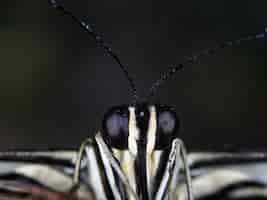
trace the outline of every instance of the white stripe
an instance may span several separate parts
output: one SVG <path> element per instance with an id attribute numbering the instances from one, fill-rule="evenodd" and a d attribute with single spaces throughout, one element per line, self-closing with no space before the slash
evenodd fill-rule
<path id="1" fill-rule="evenodd" d="M 194 189 L 194 194 L 195 198 L 200 198 L 206 195 L 208 195 L 216 192 L 228 185 L 232 183 L 238 182 L 247 181 L 251 180 L 251 178 L 245 174 L 238 171 L 232 170 L 215 170 L 205 175 L 203 175 L 194 179 L 192 183 L 193 191 Z M 184 186 L 180 186 L 177 190 L 178 199 L 185 200 L 187 199 L 186 190 Z"/>
<path id="2" fill-rule="evenodd" d="M 16 169 L 15 168 L 15 173 L 24 176 L 31 178 L 46 186 L 47 187 L 52 188 L 56 188 L 58 192 L 59 191 L 64 192 L 68 191 L 73 187 L 73 183 L 71 178 L 65 174 L 47 165 L 35 164 L 29 164 L 23 166 Z"/>
<path id="3" fill-rule="evenodd" d="M 151 190 L 151 177 L 153 176 L 152 172 L 153 173 L 152 153 L 154 150 L 156 139 L 157 122 L 156 111 L 155 106 L 150 106 L 149 109 L 150 115 L 148 127 L 147 136 L 146 156 L 146 161 L 147 181 L 147 185 L 148 191 L 152 191 Z M 149 192 L 150 198 L 151 200 L 151 196 L 150 192 Z"/>
<path id="4" fill-rule="evenodd" d="M 122 182 L 125 186 L 127 190 L 128 191 L 135 197 L 134 199 L 138 200 L 138 197 L 134 190 L 130 184 L 130 183 L 120 166 L 115 159 L 115 158 L 110 150 L 109 150 L 100 133 L 99 133 L 97 134 L 96 134 L 95 138 L 98 145 L 99 147 L 100 145 L 103 150 L 104 155 L 105 154 L 107 159 L 110 163 L 110 164 L 121 180 Z"/>
<path id="5" fill-rule="evenodd" d="M 105 171 L 105 174 L 108 180 L 109 184 L 109 185 L 116 200 L 121 200 L 121 196 L 117 187 L 114 175 L 112 169 L 111 165 L 110 164 L 108 158 L 107 160 L 107 155 L 105 154 L 103 149 L 101 145 L 99 145 L 99 150 L 101 157 L 101 159 L 103 163 Z"/>
<path id="6" fill-rule="evenodd" d="M 96 197 L 96 199 L 107 200 L 106 194 L 105 193 L 103 184 L 100 172 L 100 169 L 97 160 L 96 156 L 96 152 L 93 146 L 87 146 L 85 149 L 87 161 L 88 165 L 87 164 L 88 172 L 88 178 L 90 185 L 93 189 Z"/>
<path id="7" fill-rule="evenodd" d="M 120 150 L 113 148 L 115 149 L 112 149 L 114 155 L 119 162 L 122 169 L 134 191 L 136 192 L 136 181 L 134 163 L 134 159 L 130 152 L 127 150 Z M 136 200 L 134 194 L 133 196 L 127 187 L 127 191 L 128 199 L 131 200 Z"/>
<path id="8" fill-rule="evenodd" d="M 36 164 L 26 164 L 14 170 L 15 173 L 32 179 L 47 187 L 56 191 L 64 193 L 68 193 L 72 188 L 73 186 L 73 182 L 72 178 L 58 169 L 55 169 L 54 167 L 46 165 Z M 77 192 L 78 197 L 82 199 L 92 197 L 93 195 L 85 184 L 80 184 L 78 189 Z M 7 187 L 8 185 L 9 184 L 4 185 Z"/>
<path id="9" fill-rule="evenodd" d="M 162 154 L 163 156 L 163 151 L 161 150 L 155 150 L 154 152 L 153 150 L 151 161 L 153 167 L 152 168 L 151 173 L 154 178 L 155 178 L 155 176 L 159 167 L 161 159 Z M 153 183 L 156 180 L 152 180 Z"/>
<path id="10" fill-rule="evenodd" d="M 129 107 L 129 129 L 128 144 L 128 148 L 132 155 L 135 157 L 137 156 L 137 142 L 136 142 L 139 138 L 140 134 L 140 130 L 138 129 L 136 119 L 135 112 L 135 108 L 133 107 Z"/>
<path id="11" fill-rule="evenodd" d="M 155 106 L 151 106 L 150 108 L 149 106 L 150 116 L 148 128 L 147 137 L 147 148 L 146 150 L 147 154 L 151 154 L 153 151 L 155 146 L 156 138 L 157 123 L 156 110 Z"/>
<path id="12" fill-rule="evenodd" d="M 132 186 L 134 191 L 137 192 L 136 181 L 135 171 L 134 164 L 134 160 L 132 156 L 129 152 L 130 151 L 126 151 L 124 154 L 124 158 L 122 167 L 125 172 L 126 175 L 129 181 L 131 186 Z M 132 194 L 128 192 L 129 196 L 130 196 L 129 199 L 131 200 L 135 200 L 135 198 Z"/>
<path id="13" fill-rule="evenodd" d="M 250 197 L 251 198 L 257 196 L 259 196 L 263 198 L 264 196 L 266 199 L 267 195 L 267 189 L 266 187 L 262 188 L 254 186 L 252 186 L 248 188 L 241 188 L 237 189 L 234 191 L 230 192 L 229 196 L 233 198 L 246 198 Z"/>
<path id="14" fill-rule="evenodd" d="M 174 169 L 175 162 L 177 158 L 178 144 L 177 140 L 174 140 L 172 143 L 171 151 L 170 152 L 167 163 L 160 185 L 155 197 L 155 200 L 162 200 L 164 196 L 164 193 L 167 189 L 168 191 L 168 184 L 171 177 L 172 172 Z"/>

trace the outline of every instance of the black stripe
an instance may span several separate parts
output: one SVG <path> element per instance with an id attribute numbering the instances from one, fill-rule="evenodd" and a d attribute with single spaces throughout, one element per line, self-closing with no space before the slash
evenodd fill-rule
<path id="1" fill-rule="evenodd" d="M 262 183 L 255 181 L 242 181 L 234 183 L 233 183 L 226 186 L 218 191 L 217 191 L 214 193 L 206 195 L 203 197 L 199 198 L 199 200 L 257 200 L 255 199 L 262 200 L 267 200 L 267 197 L 261 196 L 262 195 L 257 195 L 246 197 L 231 197 L 230 193 L 234 191 L 234 190 L 250 188 L 266 188 L 266 185 Z M 197 191 L 196 192 L 197 194 Z"/>
<path id="2" fill-rule="evenodd" d="M 31 154 L 27 152 L 2 152 L 0 154 L 0 162 L 20 162 L 35 163 L 49 165 L 62 165 L 65 167 L 69 167 L 74 168 L 74 165 L 71 160 L 69 160 L 61 158 L 56 158 L 51 156 L 41 155 L 35 155 L 34 152 Z M 25 155 L 23 154 L 25 153 Z M 52 152 L 51 153 L 52 155 Z"/>
<path id="3" fill-rule="evenodd" d="M 115 182 L 117 186 L 119 192 L 121 196 L 121 199 L 123 200 L 127 200 L 128 198 L 126 191 L 126 189 L 124 185 L 119 177 L 115 171 L 113 170 L 114 175 L 115 179 Z"/>
<path id="4" fill-rule="evenodd" d="M 267 159 L 266 157 L 262 158 L 260 157 L 256 158 L 246 157 L 242 157 L 238 158 L 234 157 L 224 157 L 220 158 L 216 158 L 201 160 L 193 163 L 190 167 L 192 170 L 205 167 L 209 167 L 216 166 L 216 167 L 222 165 L 233 165 L 242 164 L 259 163 L 267 163 Z"/>
<path id="5" fill-rule="evenodd" d="M 213 196 L 209 196 L 195 199 L 198 200 L 267 200 L 267 197 L 260 196 L 258 195 L 254 195 L 256 196 L 242 197 L 237 198 L 229 197 L 223 197 Z"/>
<path id="6" fill-rule="evenodd" d="M 106 172 L 105 171 L 104 165 L 102 159 L 98 145 L 97 145 L 95 141 L 94 144 L 94 148 L 95 154 L 97 161 L 98 166 L 100 171 L 101 179 L 102 183 L 103 183 L 102 187 L 103 187 L 105 192 L 105 196 L 106 196 L 108 200 L 115 200 L 115 198 L 113 194 L 112 190 L 108 181 Z M 92 174 L 90 175 L 93 175 L 93 172 L 91 172 Z M 94 184 L 93 182 L 92 184 Z"/>
<path id="7" fill-rule="evenodd" d="M 137 158 L 135 161 L 135 168 L 136 174 L 135 172 L 136 177 L 137 191 L 139 195 L 140 199 L 144 200 L 148 200 L 149 199 L 147 187 L 147 175 L 146 156 L 146 145 L 138 144 L 138 151 Z"/>
<path id="8" fill-rule="evenodd" d="M 170 150 L 171 150 L 170 148 L 165 150 L 164 150 L 160 156 L 159 166 L 158 166 L 155 176 L 153 184 L 152 198 L 155 198 L 155 196 L 158 190 L 164 174 L 166 167 L 169 156 Z"/>
<path id="9" fill-rule="evenodd" d="M 148 105 L 144 103 L 145 104 L 139 104 L 139 105 L 135 107 L 135 114 L 137 126 L 140 132 L 139 134 L 139 138 L 137 141 L 133 141 L 137 143 L 137 156 L 135 162 L 135 171 L 137 191 L 138 194 L 140 199 L 144 200 L 148 200 L 149 198 L 147 185 L 147 162 L 146 164 L 147 157 L 146 153 L 147 143 L 150 138 L 146 138 L 149 136 L 147 135 L 150 116 L 150 112 L 148 108 Z"/>
<path id="10" fill-rule="evenodd" d="M 121 196 L 121 199 L 123 200 L 127 200 L 128 198 L 125 186 L 123 182 L 122 182 L 120 177 L 118 175 L 113 168 L 112 169 L 114 176 L 116 185 L 119 192 Z M 116 161 L 119 166 L 121 166 L 120 162 L 119 162 L 115 156 L 113 156 L 114 160 Z"/>

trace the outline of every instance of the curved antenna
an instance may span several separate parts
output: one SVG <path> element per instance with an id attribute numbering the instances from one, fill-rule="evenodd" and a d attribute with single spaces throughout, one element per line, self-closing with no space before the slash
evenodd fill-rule
<path id="1" fill-rule="evenodd" d="M 103 39 L 98 33 L 94 30 L 92 25 L 84 22 L 77 17 L 71 12 L 65 9 L 65 7 L 64 7 L 55 0 L 49 0 L 49 3 L 55 8 L 60 11 L 65 15 L 70 16 L 74 22 L 78 23 L 83 30 L 91 36 L 92 36 L 96 43 L 105 50 L 105 52 L 112 57 L 114 61 L 118 64 L 120 68 L 123 72 L 127 79 L 130 85 L 132 91 L 133 99 L 133 104 L 135 105 L 138 99 L 137 91 L 136 86 L 126 67 L 123 65 L 119 57 L 112 49 Z"/>
<path id="2" fill-rule="evenodd" d="M 212 48 L 210 48 L 203 50 L 196 54 L 186 58 L 185 62 L 180 63 L 175 66 L 169 68 L 169 70 L 165 73 L 156 81 L 154 83 L 150 89 L 148 94 L 147 99 L 151 99 L 154 96 L 161 85 L 168 80 L 178 71 L 182 69 L 188 64 L 192 64 L 197 62 L 202 57 L 206 56 L 210 56 L 212 55 L 219 50 L 221 50 L 227 47 L 230 47 L 238 45 L 242 43 L 243 42 L 261 39 L 267 36 L 267 28 L 265 28 L 264 32 L 256 34 L 257 35 L 252 35 L 240 38 L 236 40 L 228 41 L 220 44 Z"/>

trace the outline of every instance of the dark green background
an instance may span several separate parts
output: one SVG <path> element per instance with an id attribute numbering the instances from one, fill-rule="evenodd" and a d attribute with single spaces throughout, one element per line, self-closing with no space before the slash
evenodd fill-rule
<path id="1" fill-rule="evenodd" d="M 0 12 L 0 142 L 0 149 L 65 148 L 77 148 L 82 139 L 95 133 L 101 126 L 101 120 L 104 113 L 110 106 L 130 102 L 131 95 L 125 78 L 111 58 L 104 55 L 102 49 L 96 48 L 95 42 L 68 19 L 49 6 L 47 0 L 33 0 L 21 1 L 1 1 Z M 184 57 L 205 48 L 214 46 L 219 42 L 261 32 L 267 24 L 267 1 L 222 0 L 216 1 L 212 0 L 200 1 L 192 0 L 172 1 L 168 0 L 164 1 L 147 0 L 143 1 L 129 0 L 95 0 L 67 1 L 63 3 L 79 16 L 96 25 L 96 29 L 103 34 L 108 42 L 112 43 L 113 48 L 119 55 L 133 76 L 142 95 L 145 95 L 152 83 L 173 64 L 183 61 Z M 266 148 L 266 135 L 267 121 L 266 117 L 267 75 L 267 40 L 248 42 L 238 47 L 222 50 L 212 57 L 202 59 L 199 64 L 188 66 L 167 83 L 157 94 L 162 103 L 175 106 L 182 120 L 182 127 L 180 135 L 190 150 L 203 149 L 215 150 L 232 147 L 253 149 Z"/>

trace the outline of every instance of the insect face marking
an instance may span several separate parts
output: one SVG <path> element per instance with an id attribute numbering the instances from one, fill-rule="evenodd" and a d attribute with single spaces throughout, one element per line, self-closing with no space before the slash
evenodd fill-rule
<path id="1" fill-rule="evenodd" d="M 120 106 L 114 107 L 108 111 L 104 118 L 102 135 L 107 144 L 113 149 L 126 151 L 129 150 L 131 156 L 134 164 L 131 174 L 135 174 L 134 177 L 138 187 L 139 193 L 143 195 L 143 199 L 149 198 L 148 197 L 148 191 L 144 191 L 144 188 L 152 188 L 153 178 L 156 175 L 157 171 L 153 165 L 153 153 L 156 149 L 161 151 L 170 148 L 173 140 L 177 137 L 178 122 L 176 114 L 170 107 L 158 105 L 138 104 L 135 107 L 131 106 Z"/>
<path id="2" fill-rule="evenodd" d="M 137 143 L 141 146 L 148 145 L 147 152 L 150 153 L 155 149 L 161 150 L 171 145 L 171 141 L 178 136 L 179 121 L 174 109 L 168 106 L 156 105 L 141 104 L 137 104 L 135 107 L 131 106 L 116 106 L 112 108 L 105 114 L 103 122 L 103 129 L 102 134 L 106 141 L 111 147 L 119 149 L 130 149 L 133 155 L 136 155 Z"/>

